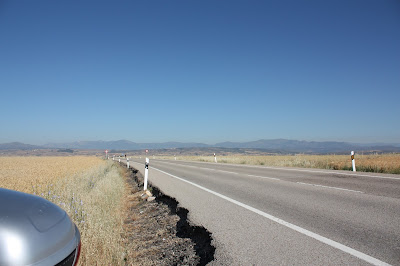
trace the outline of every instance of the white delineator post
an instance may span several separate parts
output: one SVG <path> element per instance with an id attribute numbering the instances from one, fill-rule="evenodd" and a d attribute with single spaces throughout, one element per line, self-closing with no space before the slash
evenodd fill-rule
<path id="1" fill-rule="evenodd" d="M 113 162 L 115 159 L 115 155 L 113 155 Z"/>
<path id="2" fill-rule="evenodd" d="M 129 163 L 129 158 L 127 158 L 127 167 L 129 170 L 130 161 Z"/>
<path id="3" fill-rule="evenodd" d="M 217 160 L 215 152 L 214 155 L 214 162 L 217 163 Z"/>
<path id="4" fill-rule="evenodd" d="M 145 170 L 144 185 L 144 191 L 146 191 L 147 190 L 148 176 L 149 160 L 149 158 L 146 158 L 145 166 Z"/>
<path id="5" fill-rule="evenodd" d="M 177 160 L 176 157 L 176 155 L 174 155 L 175 162 Z"/>
<path id="6" fill-rule="evenodd" d="M 119 162 L 121 162 L 121 159 L 119 157 Z"/>
<path id="7" fill-rule="evenodd" d="M 352 166 L 353 172 L 356 172 L 355 162 L 354 155 L 354 151 L 351 151 Z"/>

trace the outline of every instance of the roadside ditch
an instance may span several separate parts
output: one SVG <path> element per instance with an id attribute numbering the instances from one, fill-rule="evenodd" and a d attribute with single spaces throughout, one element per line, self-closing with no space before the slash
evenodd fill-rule
<path id="1" fill-rule="evenodd" d="M 125 164 L 120 163 L 127 173 L 126 178 L 130 192 L 127 203 L 128 216 L 125 219 L 125 227 L 126 235 L 123 237 L 135 245 L 128 245 L 132 250 L 127 251 L 126 263 L 145 265 L 205 265 L 214 260 L 215 247 L 212 244 L 212 235 L 207 229 L 201 226 L 193 225 L 188 218 L 188 210 L 179 206 L 179 202 L 176 199 L 164 194 L 159 188 L 150 183 L 148 187 L 152 195 L 144 193 L 143 188 L 143 175 L 135 168 L 126 168 Z"/>

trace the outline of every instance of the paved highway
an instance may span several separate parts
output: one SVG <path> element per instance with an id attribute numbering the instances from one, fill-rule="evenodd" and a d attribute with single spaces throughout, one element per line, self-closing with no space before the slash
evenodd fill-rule
<path id="1" fill-rule="evenodd" d="M 304 169 L 267 167 L 150 159 L 149 181 L 166 194 L 177 199 L 181 206 L 189 210 L 189 220 L 198 225 L 202 225 L 211 232 L 216 249 L 215 260 L 211 265 L 278 265 L 400 265 L 400 176 L 390 175 Z M 144 173 L 144 159 L 130 160 L 132 166 Z"/>

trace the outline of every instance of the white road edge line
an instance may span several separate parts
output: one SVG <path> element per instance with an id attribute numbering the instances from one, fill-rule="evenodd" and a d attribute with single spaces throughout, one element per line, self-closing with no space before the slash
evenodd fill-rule
<path id="1" fill-rule="evenodd" d="M 208 189 L 197 184 L 174 175 L 168 173 L 159 169 L 152 167 L 152 169 L 156 170 L 162 173 L 187 183 L 212 194 L 246 209 L 251 211 L 264 217 L 268 219 L 291 229 L 305 235 L 315 239 L 334 248 L 338 249 L 342 251 L 374 265 L 391 265 L 387 263 L 366 254 L 361 252 L 339 243 L 335 241 L 312 232 L 308 230 L 290 223 L 250 206 L 228 197 L 221 194 L 212 190 Z"/>
<path id="2" fill-rule="evenodd" d="M 363 193 L 365 192 L 353 190 L 342 188 L 327 186 L 315 184 L 307 183 L 300 182 L 296 182 L 297 184 L 308 185 L 313 186 L 326 188 L 340 190 L 359 193 Z"/>

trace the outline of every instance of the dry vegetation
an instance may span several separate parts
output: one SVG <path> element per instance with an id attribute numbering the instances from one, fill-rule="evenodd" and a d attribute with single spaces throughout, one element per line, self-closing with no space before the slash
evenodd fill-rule
<path id="1" fill-rule="evenodd" d="M 80 261 L 81 265 L 117 265 L 124 261 L 125 249 L 122 237 L 124 222 L 124 197 L 127 192 L 124 178 L 120 172 L 120 168 L 110 161 L 108 162 L 95 157 L 0 157 L 0 187 L 12 189 L 41 196 L 57 204 L 66 211 L 79 228 L 82 236 L 82 251 Z"/>
<path id="2" fill-rule="evenodd" d="M 177 230 L 177 224 L 183 220 L 175 214 L 177 210 L 173 211 L 166 204 L 157 202 L 164 197 L 162 196 L 156 201 L 149 201 L 144 200 L 142 188 L 143 188 L 143 177 L 140 172 L 132 168 L 128 171 L 124 171 L 127 178 L 127 186 L 130 192 L 125 203 L 126 214 L 125 225 L 125 233 L 123 236 L 127 249 L 126 260 L 126 265 L 198 265 L 200 258 L 196 254 L 194 244 L 189 238 L 179 237 Z M 139 190 L 138 183 L 141 185 Z M 150 186 L 151 190 L 155 189 Z"/>
<path id="3" fill-rule="evenodd" d="M 80 260 L 80 265 L 196 265 L 199 259 L 195 253 L 194 246 L 190 239 L 177 237 L 176 224 L 179 219 L 178 215 L 171 215 L 167 205 L 154 201 L 148 202 L 142 197 L 143 193 L 134 179 L 141 173 L 133 176 L 134 170 L 127 170 L 111 160 L 107 161 L 96 157 L 75 156 L 73 157 L 0 157 L 0 187 L 11 189 L 41 196 L 55 203 L 65 210 L 78 227 L 81 233 L 82 249 Z"/>
<path id="4" fill-rule="evenodd" d="M 352 170 L 350 155 L 292 155 L 250 156 L 236 155 L 234 156 L 217 156 L 218 162 L 223 163 L 241 164 L 260 165 L 282 167 L 296 167 L 341 170 Z M 360 155 L 356 154 L 356 165 L 357 171 L 368 172 L 385 173 L 400 174 L 400 154 L 383 154 L 379 155 L 375 154 L 367 155 Z M 214 162 L 214 157 L 212 156 L 178 156 L 177 160 L 186 160 L 210 162 Z M 164 158 L 173 160 L 175 157 L 169 156 Z"/>

